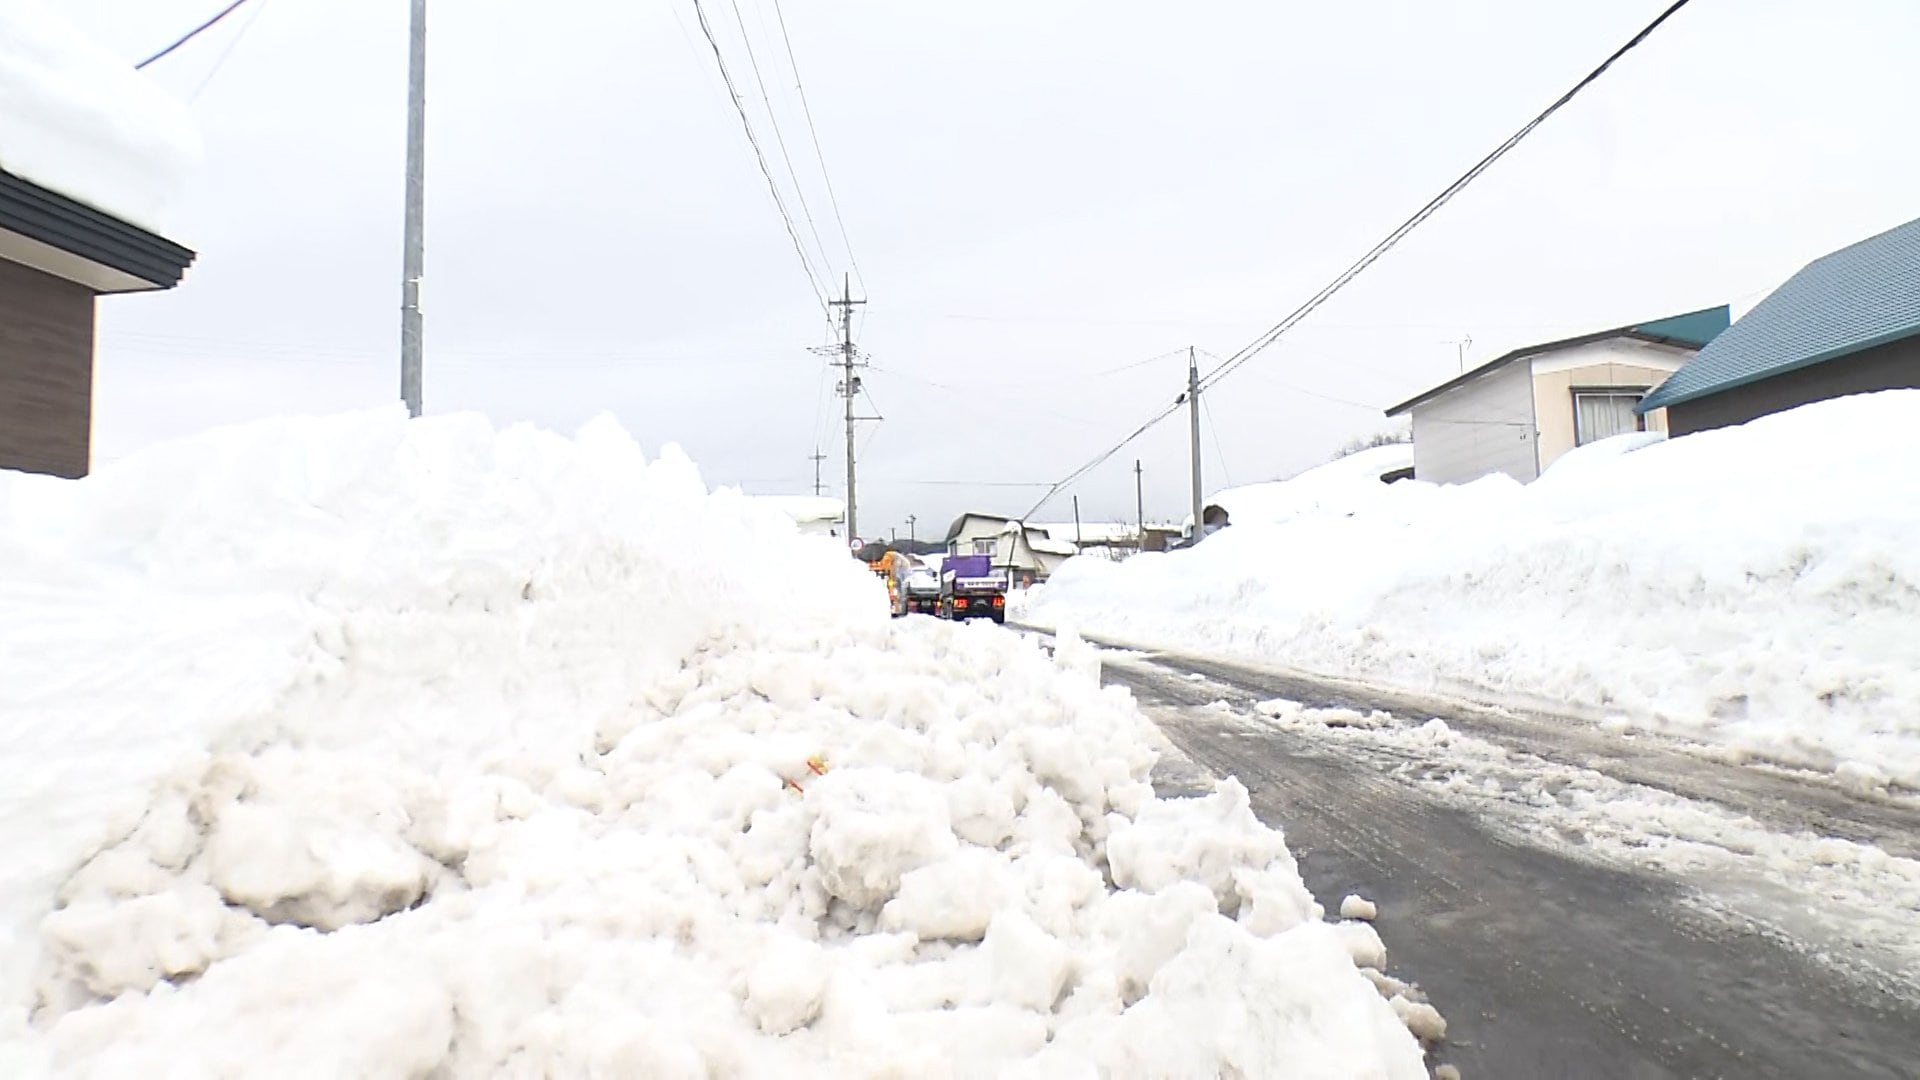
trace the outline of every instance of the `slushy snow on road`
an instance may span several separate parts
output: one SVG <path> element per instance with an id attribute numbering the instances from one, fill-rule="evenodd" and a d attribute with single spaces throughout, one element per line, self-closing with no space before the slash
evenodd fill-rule
<path id="1" fill-rule="evenodd" d="M 1038 625 L 1067 625 L 1128 644 L 1233 655 L 1325 674 L 1572 712 L 1622 729 L 1641 728 L 1710 742 L 1722 752 L 1831 773 L 1859 788 L 1920 790 L 1920 523 L 1920 391 L 1899 390 L 1822 402 L 1734 427 L 1662 442 L 1631 435 L 1577 449 L 1528 486 L 1498 474 L 1463 486 L 1378 481 L 1396 447 L 1366 452 L 1290 481 L 1217 497 L 1233 510 L 1233 525 L 1190 550 L 1110 562 L 1072 559 L 1015 614 Z"/>
<path id="2" fill-rule="evenodd" d="M 128 1076 L 165 1062 L 179 1075 L 1084 1076 L 1099 1075 L 1421 1077 L 1420 1018 L 1386 999 L 1354 961 L 1379 962 L 1376 938 L 1324 922 L 1279 834 L 1257 822 L 1235 781 L 1200 799 L 1156 800 L 1147 781 L 1155 734 L 1125 692 L 1100 689 L 1085 655 L 1054 658 L 996 627 L 888 620 L 878 581 L 833 541 L 800 537 L 787 516 L 731 492 L 708 493 L 694 468 L 672 450 L 651 461 L 610 421 L 570 438 L 458 416 L 417 421 L 384 412 L 234 428 L 140 454 L 79 482 L 0 473 L 0 859 L 0 1075 Z"/>

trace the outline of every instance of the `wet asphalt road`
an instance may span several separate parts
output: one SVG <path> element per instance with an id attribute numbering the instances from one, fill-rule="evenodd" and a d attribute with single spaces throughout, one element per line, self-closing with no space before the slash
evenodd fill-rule
<path id="1" fill-rule="evenodd" d="M 1431 1061 L 1456 1065 L 1466 1080 L 1481 1078 L 1920 1078 L 1920 1004 L 1837 973 L 1791 945 L 1688 903 L 1687 886 L 1661 875 L 1586 862 L 1512 837 L 1327 740 L 1237 721 L 1232 713 L 1200 708 L 1228 693 L 1242 703 L 1282 696 L 1314 707 L 1408 708 L 1348 686 L 1182 658 L 1157 657 L 1104 664 L 1106 681 L 1128 687 L 1176 745 L 1206 773 L 1240 778 L 1261 818 L 1284 829 L 1307 882 L 1330 912 L 1349 891 L 1377 901 L 1392 975 L 1420 985 L 1449 1022 L 1448 1039 Z M 1457 714 L 1422 708 L 1455 726 L 1627 779 L 1721 802 L 1773 824 L 1872 840 L 1899 854 L 1920 845 L 1920 814 L 1758 771 L 1655 750 L 1623 748 L 1589 730 L 1568 732 L 1566 747 L 1524 746 L 1550 735 L 1498 715 Z M 1171 774 L 1155 778 L 1168 795 L 1201 789 L 1205 776 Z"/>

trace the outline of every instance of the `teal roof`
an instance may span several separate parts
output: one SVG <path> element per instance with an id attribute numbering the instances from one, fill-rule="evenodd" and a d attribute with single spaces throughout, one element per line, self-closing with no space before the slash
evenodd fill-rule
<path id="1" fill-rule="evenodd" d="M 1700 398 L 1920 334 L 1920 219 L 1822 257 L 1807 265 L 1719 336 L 1639 404 L 1642 412 Z"/>

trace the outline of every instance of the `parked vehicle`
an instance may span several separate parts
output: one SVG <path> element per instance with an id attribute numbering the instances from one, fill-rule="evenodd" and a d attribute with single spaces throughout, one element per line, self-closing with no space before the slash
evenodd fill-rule
<path id="1" fill-rule="evenodd" d="M 906 571 L 904 579 L 904 591 L 905 613 L 938 616 L 940 609 L 940 575 L 935 569 L 917 562 Z"/>
<path id="2" fill-rule="evenodd" d="M 996 623 L 1004 623 L 1009 582 L 1006 572 L 992 568 L 990 555 L 967 555 L 947 557 L 940 577 L 939 616 L 949 619 L 990 618 Z"/>

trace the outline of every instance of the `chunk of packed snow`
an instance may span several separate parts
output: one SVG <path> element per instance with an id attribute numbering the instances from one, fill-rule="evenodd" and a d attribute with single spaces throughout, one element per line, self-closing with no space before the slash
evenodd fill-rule
<path id="1" fill-rule="evenodd" d="M 1821 402 L 1745 424 L 1616 452 L 1588 454 L 1524 487 L 1500 476 L 1457 487 L 1347 477 L 1353 499 L 1301 498 L 1330 509 L 1240 519 L 1189 551 L 1137 556 L 1119 564 L 1070 562 L 1032 597 L 1025 617 L 1039 624 L 1069 618 L 1085 632 L 1160 647 L 1242 654 L 1313 671 L 1533 703 L 1560 702 L 1586 716 L 1634 716 L 1636 725 L 1695 735 L 1771 761 L 1831 771 L 1849 762 L 1873 764 L 1898 786 L 1920 786 L 1920 526 L 1920 391 L 1898 390 Z M 1289 483 L 1315 488 L 1322 479 L 1311 473 Z"/>
<path id="2" fill-rule="evenodd" d="M 1391 1002 L 1392 1007 L 1415 1035 L 1424 1042 L 1433 1043 L 1444 1041 L 1447 1025 L 1443 1017 L 1431 1004 L 1412 1001 L 1403 996 L 1396 995 Z"/>
<path id="3" fill-rule="evenodd" d="M 1378 917 L 1378 907 L 1372 902 L 1356 894 L 1349 894 L 1343 898 L 1340 907 L 1340 918 L 1371 921 Z"/>
<path id="4" fill-rule="evenodd" d="M 0 0 L 0 169 L 153 232 L 167 232 L 165 211 L 201 155 L 198 134 L 184 107 L 70 23 L 42 0 Z"/>
<path id="5" fill-rule="evenodd" d="M 731 492 L 708 493 L 690 463 L 671 451 L 650 462 L 622 431 L 598 421 L 571 439 L 459 416 L 410 421 L 397 411 L 235 428 L 131 457 L 79 482 L 0 472 L 0 861 L 0 1075 L 129 1075 L 159 1062 L 192 1075 L 1074 1075 L 1140 1072 L 1420 1077 L 1419 1044 L 1352 960 L 1353 936 L 1323 922 L 1279 833 L 1258 822 L 1235 782 L 1204 798 L 1159 802 L 1147 781 L 1158 736 L 1130 698 L 1000 628 L 888 619 L 881 583 L 836 545 L 800 536 L 791 518 Z"/>

